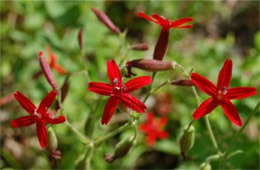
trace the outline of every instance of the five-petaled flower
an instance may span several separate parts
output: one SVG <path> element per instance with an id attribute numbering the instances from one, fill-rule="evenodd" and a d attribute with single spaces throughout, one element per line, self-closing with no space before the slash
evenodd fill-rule
<path id="1" fill-rule="evenodd" d="M 230 80 L 231 82 L 232 70 L 232 60 L 228 59 L 227 59 L 224 64 L 218 76 L 218 81 L 216 86 L 211 82 L 205 78 L 195 73 L 192 73 L 191 78 L 191 79 L 196 86 L 202 91 L 207 94 L 211 96 L 198 107 L 193 114 L 193 119 L 198 119 L 209 113 L 215 108 L 219 105 L 221 106 L 224 112 L 229 119 L 235 124 L 241 127 L 242 123 L 237 110 L 230 100 L 235 99 L 242 99 L 257 94 L 257 92 L 256 88 L 252 87 L 239 87 L 229 88 Z"/>
<path id="2" fill-rule="evenodd" d="M 100 82 L 90 82 L 89 85 L 88 90 L 96 93 L 102 95 L 111 96 L 106 104 L 102 117 L 101 123 L 103 124 L 107 124 L 110 120 L 118 104 L 121 103 L 127 107 L 141 113 L 144 113 L 146 106 L 140 101 L 129 93 L 149 84 L 152 82 L 149 76 L 143 76 L 132 79 L 125 83 L 122 82 L 122 79 L 120 71 L 117 65 L 114 60 L 107 62 L 107 74 L 109 78 L 110 82 L 110 84 L 108 84 Z"/>
<path id="3" fill-rule="evenodd" d="M 48 146 L 48 137 L 47 130 L 45 126 L 45 123 L 53 124 L 57 124 L 65 122 L 66 118 L 63 116 L 58 116 L 55 111 L 52 111 L 48 110 L 51 105 L 55 99 L 55 98 L 57 94 L 53 89 L 41 102 L 38 108 L 26 97 L 21 93 L 18 91 L 13 95 L 20 104 L 30 115 L 21 117 L 11 121 L 11 123 L 12 127 L 17 128 L 31 125 L 35 123 L 36 123 L 36 129 L 39 142 L 42 148 L 44 148 Z"/>
<path id="4" fill-rule="evenodd" d="M 51 68 L 55 70 L 61 75 L 66 74 L 67 72 L 64 68 L 57 63 L 57 59 L 56 55 L 54 55 L 52 51 L 50 46 L 48 45 L 46 48 L 46 50 L 48 54 L 50 65 Z"/>
<path id="5" fill-rule="evenodd" d="M 147 115 L 147 119 L 146 123 L 140 125 L 140 127 L 139 127 L 141 131 L 147 134 L 146 142 L 149 146 L 153 146 L 154 145 L 157 138 L 164 139 L 166 139 L 168 137 L 168 133 L 167 132 L 163 130 L 165 126 L 168 121 L 169 120 L 165 117 L 161 117 L 160 119 L 156 119 L 154 118 L 154 114 L 151 112 L 150 111 Z"/>
<path id="6" fill-rule="evenodd" d="M 194 20 L 190 17 L 186 17 L 181 19 L 175 20 L 177 21 L 172 21 L 157 14 L 153 14 L 150 16 L 147 15 L 141 12 L 139 12 L 138 15 L 147 20 L 158 24 L 162 27 L 159 38 L 157 42 L 154 50 L 153 59 L 160 60 L 162 60 L 164 56 L 168 45 L 169 37 L 169 29 L 172 28 L 192 28 L 193 25 L 189 24 L 190 25 L 182 25 L 186 23 Z"/>

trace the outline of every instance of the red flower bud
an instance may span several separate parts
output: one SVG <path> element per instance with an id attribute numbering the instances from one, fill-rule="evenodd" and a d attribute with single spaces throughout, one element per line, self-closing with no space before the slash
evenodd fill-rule
<path id="1" fill-rule="evenodd" d="M 192 82 L 193 81 L 188 79 L 186 80 L 176 80 L 171 82 L 172 85 L 183 86 L 192 86 L 196 85 Z"/>
<path id="2" fill-rule="evenodd" d="M 83 48 L 83 29 L 81 28 L 78 34 L 78 41 L 80 49 L 81 51 Z"/>
<path id="3" fill-rule="evenodd" d="M 56 92 L 58 92 L 58 87 L 55 81 L 49 65 L 44 56 L 43 52 L 41 50 L 39 54 L 39 59 L 42 70 L 45 76 L 49 83 Z"/>
<path id="4" fill-rule="evenodd" d="M 61 88 L 61 103 L 63 103 L 63 101 L 64 101 L 66 97 L 70 86 L 69 77 L 68 75 L 64 82 Z M 60 108 L 58 100 L 56 103 L 55 110 L 59 110 Z"/>
<path id="5" fill-rule="evenodd" d="M 149 47 L 146 43 L 143 43 L 139 44 L 133 44 L 130 48 L 133 50 L 145 51 L 149 49 Z"/>
<path id="6" fill-rule="evenodd" d="M 175 68 L 175 62 L 166 61 L 162 61 L 150 59 L 140 59 L 136 60 L 128 61 L 126 65 L 128 71 L 128 75 L 127 73 L 126 77 L 130 77 L 132 75 L 136 76 L 135 75 L 137 74 L 132 73 L 131 68 L 133 67 L 148 71 L 156 72 L 157 71 L 162 71 L 171 70 Z"/>
<path id="7" fill-rule="evenodd" d="M 92 7 L 91 9 L 95 14 L 101 22 L 102 22 L 113 32 L 117 34 L 120 34 L 120 29 L 114 25 L 114 24 L 109 18 L 106 14 L 99 10 Z"/>

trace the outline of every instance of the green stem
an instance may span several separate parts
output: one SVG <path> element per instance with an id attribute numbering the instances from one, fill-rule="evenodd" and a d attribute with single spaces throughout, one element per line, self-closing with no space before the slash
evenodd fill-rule
<path id="1" fill-rule="evenodd" d="M 235 144 L 238 138 L 241 134 L 242 132 L 245 128 L 255 113 L 258 112 L 259 107 L 260 105 L 260 101 L 259 101 L 252 112 L 249 115 L 243 125 L 236 134 L 233 138 L 233 139 L 229 145 L 225 153 L 225 154 L 222 159 L 220 167 L 221 169 L 224 168 L 227 156 L 230 151 Z"/>
<path id="2" fill-rule="evenodd" d="M 85 50 L 83 46 L 83 49 L 81 51 L 81 57 L 83 64 L 82 62 L 83 66 L 83 67 L 85 71 L 87 83 L 88 82 L 92 81 L 90 79 L 90 78 L 87 67 L 87 63 L 85 57 Z"/>
<path id="3" fill-rule="evenodd" d="M 69 127 L 70 127 L 70 128 L 78 137 L 81 142 L 86 144 L 90 144 L 91 142 L 91 140 L 90 139 L 86 137 L 74 127 L 70 124 L 68 120 L 64 123 Z"/>
<path id="4" fill-rule="evenodd" d="M 153 72 L 152 77 L 152 82 L 151 87 L 149 91 L 145 97 L 143 101 L 144 105 L 145 103 L 152 93 L 153 86 L 154 82 L 153 84 L 156 74 L 156 72 Z"/>
<path id="5" fill-rule="evenodd" d="M 134 124 L 134 122 L 128 122 L 126 123 L 122 126 L 106 135 L 102 137 L 97 139 L 94 143 L 95 146 L 97 146 L 101 144 L 103 142 L 107 140 L 121 132 L 125 130 Z"/>
<path id="6" fill-rule="evenodd" d="M 214 134 L 212 130 L 211 125 L 209 121 L 208 115 L 207 115 L 205 116 L 204 117 L 204 121 L 205 119 L 206 126 L 208 130 L 210 138 L 214 148 L 217 152 L 221 152 L 220 151 L 218 147 L 218 145 L 215 138 Z M 195 96 L 197 103 L 198 107 L 201 103 L 201 101 L 200 97 L 199 97 L 195 87 L 192 87 L 193 92 Z"/>

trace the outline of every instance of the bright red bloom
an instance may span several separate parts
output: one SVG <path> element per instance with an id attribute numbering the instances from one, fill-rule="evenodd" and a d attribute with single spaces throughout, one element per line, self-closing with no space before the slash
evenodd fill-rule
<path id="1" fill-rule="evenodd" d="M 61 66 L 57 63 L 57 59 L 56 55 L 53 54 L 50 46 L 48 46 L 47 45 L 46 50 L 48 54 L 50 65 L 50 67 L 57 71 L 58 73 L 62 75 L 67 73 L 67 71 Z"/>
<path id="2" fill-rule="evenodd" d="M 31 125 L 35 123 L 36 123 L 36 127 L 38 139 L 42 148 L 43 148 L 47 147 L 48 143 L 48 138 L 47 131 L 44 123 L 57 124 L 65 122 L 66 118 L 63 116 L 58 116 L 55 111 L 49 111 L 48 109 L 54 101 L 57 94 L 53 89 L 41 102 L 38 108 L 26 97 L 23 94 L 18 91 L 14 94 L 14 96 L 19 103 L 30 115 L 28 116 L 24 116 L 11 121 L 12 127 L 17 128 Z"/>
<path id="3" fill-rule="evenodd" d="M 165 117 L 161 117 L 161 118 L 156 120 L 154 117 L 154 114 L 151 112 L 150 111 L 147 115 L 147 119 L 146 123 L 140 125 L 140 130 L 145 133 L 147 134 L 147 136 L 146 141 L 149 146 L 153 146 L 157 138 L 164 139 L 168 138 L 168 133 L 162 129 L 164 129 L 164 127 L 168 121 L 169 120 Z"/>
<path id="4" fill-rule="evenodd" d="M 224 112 L 229 119 L 235 124 L 241 127 L 242 123 L 242 122 L 239 116 L 238 112 L 235 107 L 231 102 L 230 100 L 235 99 L 242 99 L 257 94 L 257 92 L 256 88 L 252 87 L 239 87 L 229 88 L 230 80 L 231 82 L 232 70 L 232 60 L 228 59 L 227 59 L 224 64 L 218 76 L 218 81 L 216 86 L 211 82 L 205 78 L 195 73 L 192 73 L 191 78 L 194 84 L 202 91 L 207 94 L 211 96 L 198 107 L 193 114 L 193 119 L 198 119 L 209 113 L 219 105 L 221 106 Z"/>
<path id="5" fill-rule="evenodd" d="M 129 93 L 149 84 L 152 82 L 149 76 L 144 76 L 135 78 L 131 80 L 130 80 L 124 84 L 122 81 L 122 79 L 120 71 L 117 65 L 114 60 L 107 62 L 107 72 L 110 82 L 110 84 L 103 83 L 99 82 L 91 82 L 87 85 L 89 85 L 88 90 L 96 93 L 102 95 L 110 96 L 110 97 L 105 107 L 102 118 L 101 123 L 103 124 L 107 124 L 110 120 L 112 116 L 116 109 L 117 105 L 121 102 L 121 103 L 129 108 L 141 113 L 143 113 L 146 108 L 146 107 L 143 103 L 133 96 L 129 94 Z"/>
<path id="6" fill-rule="evenodd" d="M 153 58 L 157 60 L 162 60 L 164 56 L 168 45 L 169 37 L 169 29 L 172 28 L 192 28 L 193 25 L 182 25 L 186 23 L 194 20 L 190 17 L 183 18 L 175 21 L 172 21 L 157 14 L 152 14 L 151 17 L 141 12 L 139 12 L 138 15 L 147 20 L 158 24 L 162 27 L 162 29 L 160 33 L 160 35 L 155 47 Z"/>

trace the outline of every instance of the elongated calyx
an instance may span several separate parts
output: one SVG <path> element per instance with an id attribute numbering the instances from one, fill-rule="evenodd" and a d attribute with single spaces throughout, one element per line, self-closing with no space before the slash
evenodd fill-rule
<path id="1" fill-rule="evenodd" d="M 196 85 L 192 82 L 193 81 L 188 79 L 185 79 L 181 80 L 175 80 L 171 82 L 172 85 L 183 86 L 192 86 Z"/>
<path id="2" fill-rule="evenodd" d="M 120 29 L 114 25 L 114 24 L 106 14 L 99 10 L 92 7 L 91 9 L 95 14 L 101 22 L 102 22 L 113 32 L 117 34 L 120 34 Z"/>
<path id="3" fill-rule="evenodd" d="M 83 29 L 81 28 L 78 34 L 78 41 L 80 49 L 81 51 L 83 48 L 83 42 L 84 44 L 83 39 Z"/>
<path id="4" fill-rule="evenodd" d="M 135 75 L 133 76 L 137 75 L 131 71 L 132 66 L 133 67 L 141 69 L 147 71 L 155 72 L 160 71 L 164 71 L 171 70 L 175 68 L 176 62 L 164 61 L 149 59 L 137 59 L 139 60 L 134 60 L 128 61 L 126 65 L 128 71 L 128 75 L 127 73 L 126 77 L 131 77 L 131 75 Z"/>
<path id="5" fill-rule="evenodd" d="M 134 140 L 133 141 L 133 137 L 128 137 L 122 140 L 117 144 L 115 148 L 115 152 L 112 154 L 106 154 L 105 156 L 105 160 L 108 162 L 112 162 L 117 159 L 120 158 L 124 157 L 130 150 L 132 148 Z"/>
<path id="6" fill-rule="evenodd" d="M 49 127 L 48 130 L 48 146 L 47 148 L 50 153 L 54 153 L 52 152 L 56 151 L 58 145 L 58 141 L 55 133 L 53 129 L 51 128 L 53 127 Z"/>
<path id="7" fill-rule="evenodd" d="M 44 56 L 43 52 L 41 51 L 39 54 L 39 61 L 43 72 L 47 80 L 52 87 L 56 92 L 58 92 L 58 88 L 59 89 L 55 81 L 49 65 Z"/>
<path id="8" fill-rule="evenodd" d="M 195 138 L 195 129 L 192 125 L 188 130 L 187 127 L 184 131 L 184 132 L 180 140 L 180 147 L 182 156 L 185 158 L 187 156 L 185 156 L 187 151 L 191 149 L 194 144 Z"/>
<path id="9" fill-rule="evenodd" d="M 139 43 L 141 44 L 135 44 L 131 45 L 130 49 L 131 48 L 133 50 L 141 51 L 145 51 L 149 49 L 149 48 L 148 44 L 144 43 Z"/>

